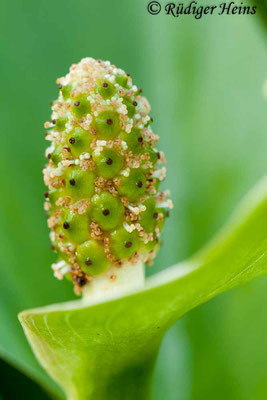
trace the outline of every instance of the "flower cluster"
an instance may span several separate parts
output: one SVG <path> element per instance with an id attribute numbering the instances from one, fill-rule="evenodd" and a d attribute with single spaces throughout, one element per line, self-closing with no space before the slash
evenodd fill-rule
<path id="1" fill-rule="evenodd" d="M 151 129 L 152 118 L 148 115 L 150 108 L 148 101 L 141 94 L 141 90 L 134 86 L 130 76 L 107 61 L 86 58 L 71 67 L 67 75 L 57 80 L 59 87 L 59 98 L 52 102 L 52 111 L 51 122 L 45 122 L 46 138 L 51 144 L 46 151 L 48 162 L 44 169 L 44 180 L 49 190 L 45 193 L 45 207 L 48 217 L 48 225 L 51 230 L 52 247 L 58 254 L 59 260 L 53 267 L 55 276 L 61 280 L 64 276 L 73 281 L 77 294 L 91 280 L 105 271 L 111 266 L 123 267 L 125 262 L 134 264 L 141 259 L 144 263 L 151 264 L 160 243 L 160 234 L 172 203 L 167 197 L 168 193 L 159 190 L 159 183 L 165 178 L 164 155 L 155 149 L 158 138 Z"/>

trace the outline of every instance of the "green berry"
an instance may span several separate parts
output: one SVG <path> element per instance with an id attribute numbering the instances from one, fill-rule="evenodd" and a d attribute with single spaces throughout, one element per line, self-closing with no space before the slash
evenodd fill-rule
<path id="1" fill-rule="evenodd" d="M 140 223 L 144 230 L 149 233 L 154 231 L 155 226 L 158 216 L 156 210 L 156 201 L 152 198 L 148 198 L 148 199 L 143 202 L 143 203 L 146 208 L 146 210 L 140 213 Z"/>
<path id="2" fill-rule="evenodd" d="M 128 113 L 126 114 L 130 117 L 128 118 L 132 118 L 134 115 L 136 110 L 134 104 L 133 106 L 133 101 L 132 101 L 129 99 L 128 98 L 124 98 L 123 103 L 124 104 L 126 105 Z"/>
<path id="3" fill-rule="evenodd" d="M 160 245 L 160 238 L 168 208 L 171 204 L 159 187 L 160 182 L 164 177 L 165 171 L 160 164 L 164 158 L 155 148 L 158 139 L 149 125 L 153 121 L 148 115 L 150 108 L 146 99 L 140 95 L 141 91 L 133 86 L 131 77 L 108 62 L 86 58 L 71 67 L 71 73 L 59 79 L 59 96 L 52 104 L 51 122 L 45 123 L 46 138 L 52 142 L 46 152 L 48 164 L 44 169 L 44 181 L 48 188 L 45 194 L 45 208 L 51 233 L 52 248 L 58 254 L 58 263 L 53 264 L 55 275 L 60 278 L 64 276 L 73 282 L 77 294 L 96 276 L 108 271 L 110 267 L 138 262 L 151 263 Z"/>
<path id="4" fill-rule="evenodd" d="M 57 165 L 62 159 L 62 150 L 61 146 L 56 144 L 53 151 L 50 153 L 50 157 L 54 164 Z"/>
<path id="5" fill-rule="evenodd" d="M 63 99 L 66 100 L 70 97 L 70 95 L 72 87 L 73 86 L 69 85 L 62 86 L 62 84 L 60 89 L 62 93 Z"/>
<path id="6" fill-rule="evenodd" d="M 127 145 L 129 151 L 133 152 L 133 154 L 137 154 L 141 152 L 142 152 L 143 146 L 143 139 L 142 130 L 138 129 L 132 129 L 131 133 L 121 132 L 120 136 L 121 140 L 125 141 Z"/>
<path id="7" fill-rule="evenodd" d="M 102 230 L 107 231 L 111 230 L 115 228 L 122 223 L 124 215 L 124 208 L 120 200 L 111 194 L 107 192 L 103 192 L 99 195 L 97 194 L 93 196 L 92 201 L 92 211 L 91 216 L 92 220 L 96 222 L 100 226 Z"/>
<path id="8" fill-rule="evenodd" d="M 104 148 L 101 152 L 100 154 L 93 154 L 93 159 L 95 163 L 96 167 L 96 172 L 98 176 L 102 176 L 109 179 L 115 177 L 119 172 L 122 168 L 124 164 L 124 159 L 122 155 L 117 151 L 113 149 L 108 148 Z"/>
<path id="9" fill-rule="evenodd" d="M 120 194 L 123 196 L 127 197 L 131 202 L 134 202 L 139 200 L 141 196 L 143 196 L 146 191 L 146 178 L 144 173 L 139 169 L 132 169 L 129 174 L 130 175 L 124 176 L 122 176 L 121 180 L 121 184 L 120 184 L 118 189 Z"/>
<path id="10" fill-rule="evenodd" d="M 86 273 L 93 276 L 98 275 L 105 271 L 107 268 L 109 263 L 104 252 L 103 247 L 101 244 L 94 240 L 89 240 L 77 247 L 77 260 L 80 265 L 82 270 Z"/>
<path id="11" fill-rule="evenodd" d="M 58 199 L 64 195 L 64 189 L 60 188 L 56 188 L 54 189 L 53 189 L 48 192 L 46 192 L 47 194 L 47 199 L 48 199 L 51 206 L 51 210 L 49 211 L 55 210 L 57 206 L 56 205 L 56 201 L 57 203 Z"/>
<path id="12" fill-rule="evenodd" d="M 120 130 L 119 117 L 117 113 L 116 112 L 108 111 L 104 111 L 99 114 L 95 119 L 95 121 L 94 125 L 97 132 L 97 137 L 100 139 L 110 140 L 115 138 L 118 134 Z"/>
<path id="13" fill-rule="evenodd" d="M 60 132 L 64 131 L 66 123 L 67 123 L 67 119 L 65 118 L 58 118 L 57 120 L 56 118 L 55 125 L 56 129 Z"/>
<path id="14" fill-rule="evenodd" d="M 73 100 L 71 110 L 72 113 L 75 117 L 80 119 L 81 118 L 85 115 L 91 112 L 91 107 L 90 103 L 87 99 L 86 96 L 81 96 L 83 97 L 77 97 Z"/>
<path id="15" fill-rule="evenodd" d="M 114 85 L 109 82 L 109 83 L 105 81 L 101 81 L 96 84 L 96 89 L 97 93 L 99 93 L 103 99 L 110 99 L 115 93 L 115 89 Z"/>
<path id="16" fill-rule="evenodd" d="M 82 153 L 90 152 L 91 148 L 92 147 L 90 147 L 94 137 L 92 134 L 80 127 L 77 127 L 72 130 L 66 136 L 66 144 L 70 149 L 71 154 L 75 157 L 79 157 Z"/>
<path id="17" fill-rule="evenodd" d="M 95 177 L 93 172 L 89 170 L 83 171 L 79 166 L 75 166 L 67 169 L 65 176 L 65 195 L 70 196 L 73 201 L 74 202 L 81 199 L 87 199 L 91 197 L 94 193 L 94 183 Z"/>
<path id="18" fill-rule="evenodd" d="M 115 256 L 116 257 L 120 259 L 128 259 L 134 254 L 138 247 L 138 236 L 136 230 L 130 233 L 125 230 L 124 228 L 121 228 L 111 233 L 111 248 Z"/>
<path id="19" fill-rule="evenodd" d="M 129 80 L 127 75 L 117 75 L 116 78 L 116 83 L 120 85 L 122 87 L 127 89 L 128 85 L 128 82 Z"/>
<path id="20" fill-rule="evenodd" d="M 90 226 L 89 221 L 88 213 L 87 212 L 81 215 L 76 214 L 72 211 L 64 210 L 61 217 L 61 224 L 56 232 L 59 233 L 64 234 L 65 238 L 64 238 L 67 242 L 78 243 L 82 243 L 88 239 L 88 234 Z"/>

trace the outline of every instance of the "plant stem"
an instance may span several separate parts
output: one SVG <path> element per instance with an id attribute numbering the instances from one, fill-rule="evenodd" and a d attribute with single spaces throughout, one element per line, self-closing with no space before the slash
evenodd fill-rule
<path id="1" fill-rule="evenodd" d="M 143 263 L 139 261 L 138 263 L 134 265 L 130 263 L 125 264 L 120 268 L 115 267 L 111 267 L 107 272 L 98 276 L 94 277 L 94 279 L 87 284 L 83 291 L 83 301 L 88 304 L 105 301 L 122 296 L 135 291 L 139 290 L 143 288 L 145 284 L 144 267 Z"/>

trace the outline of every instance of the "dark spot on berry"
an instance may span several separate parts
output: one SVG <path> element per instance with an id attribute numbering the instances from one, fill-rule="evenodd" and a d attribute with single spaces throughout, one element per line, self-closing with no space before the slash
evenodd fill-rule
<path id="1" fill-rule="evenodd" d="M 108 158 L 106 161 L 107 166 L 108 165 L 112 165 L 113 161 L 111 158 Z"/>
<path id="2" fill-rule="evenodd" d="M 81 277 L 77 276 L 76 279 L 77 284 L 80 286 L 84 286 L 87 282 L 86 278 L 85 277 Z"/>
<path id="3" fill-rule="evenodd" d="M 56 248 L 54 244 L 52 243 L 50 246 L 50 247 L 54 252 Z"/>
<path id="4" fill-rule="evenodd" d="M 68 222 L 64 222 L 63 225 L 64 230 L 65 229 L 69 229 L 70 226 Z"/>
<path id="5" fill-rule="evenodd" d="M 74 104 L 77 108 L 80 104 L 80 101 L 75 101 Z"/>
<path id="6" fill-rule="evenodd" d="M 61 83 L 59 86 L 60 91 L 62 89 L 63 85 Z"/>
<path id="7" fill-rule="evenodd" d="M 85 263 L 87 266 L 91 266 L 93 263 L 93 261 L 91 259 L 87 258 L 85 262 Z"/>
<path id="8" fill-rule="evenodd" d="M 55 126 L 56 123 L 56 120 L 54 119 L 53 118 L 52 122 Z"/>
<path id="9" fill-rule="evenodd" d="M 132 242 L 129 241 L 125 243 L 125 247 L 128 248 L 130 248 L 132 246 Z"/>
<path id="10" fill-rule="evenodd" d="M 69 181 L 70 185 L 74 186 L 76 182 L 75 183 L 75 179 L 70 179 Z"/>
<path id="11" fill-rule="evenodd" d="M 156 212 L 153 214 L 153 218 L 156 219 L 158 218 L 158 213 Z"/>
<path id="12" fill-rule="evenodd" d="M 47 192 L 45 192 L 44 195 L 45 198 L 48 198 L 49 197 L 49 193 Z"/>
<path id="13" fill-rule="evenodd" d="M 143 138 L 141 136 L 137 138 L 137 140 L 140 144 L 141 143 L 143 142 Z"/>
<path id="14" fill-rule="evenodd" d="M 142 181 L 138 181 L 137 183 L 137 187 L 141 188 L 143 185 Z"/>
<path id="15" fill-rule="evenodd" d="M 131 75 L 128 73 L 125 75 L 129 77 Z"/>
<path id="16" fill-rule="evenodd" d="M 104 209 L 102 213 L 104 216 L 108 216 L 110 213 L 111 212 L 107 209 Z"/>
<path id="17" fill-rule="evenodd" d="M 106 122 L 108 125 L 112 125 L 113 123 L 112 119 L 107 119 Z"/>
<path id="18" fill-rule="evenodd" d="M 135 106 L 137 106 L 137 102 L 135 101 L 132 102 L 133 106 L 137 107 Z"/>
<path id="19" fill-rule="evenodd" d="M 69 140 L 70 144 L 75 144 L 75 138 L 71 137 Z"/>
<path id="20" fill-rule="evenodd" d="M 108 83 L 105 82 L 101 85 L 105 88 L 107 88 L 109 86 Z"/>
<path id="21" fill-rule="evenodd" d="M 48 159 L 51 159 L 51 153 L 48 153 L 48 157 L 47 155 Z"/>

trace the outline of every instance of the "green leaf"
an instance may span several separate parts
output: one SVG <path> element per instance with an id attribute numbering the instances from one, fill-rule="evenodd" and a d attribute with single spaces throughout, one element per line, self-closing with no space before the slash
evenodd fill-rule
<path id="1" fill-rule="evenodd" d="M 207 247 L 190 259 L 155 275 L 147 279 L 145 289 L 127 296 L 98 304 L 87 305 L 82 300 L 64 303 L 22 312 L 19 317 L 29 341 L 39 361 L 55 381 L 63 387 L 69 400 L 99 400 L 124 398 L 129 399 L 148 399 L 150 382 L 154 364 L 160 343 L 165 332 L 181 317 L 190 310 L 223 292 L 267 273 L 267 177 L 246 197 L 229 223 L 223 230 Z"/>

